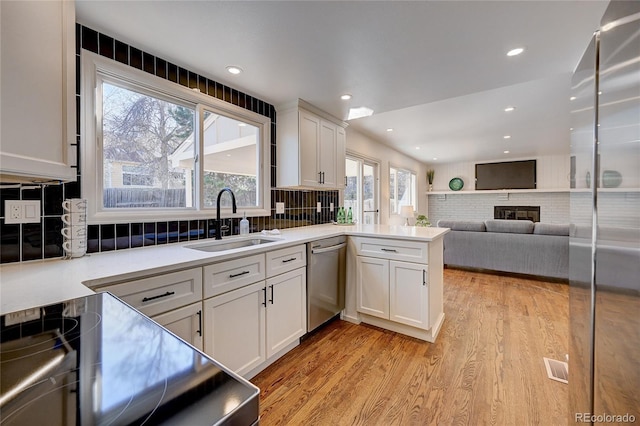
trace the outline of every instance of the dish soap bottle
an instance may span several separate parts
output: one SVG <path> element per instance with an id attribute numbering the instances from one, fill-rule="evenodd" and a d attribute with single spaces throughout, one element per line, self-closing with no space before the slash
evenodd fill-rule
<path id="1" fill-rule="evenodd" d="M 346 218 L 346 223 L 348 224 L 352 224 L 353 222 L 353 216 L 352 207 L 349 207 L 348 210 Z"/>
<path id="2" fill-rule="evenodd" d="M 249 233 L 249 222 L 246 218 L 246 212 L 244 212 L 243 218 L 240 222 L 240 235 L 248 235 Z"/>

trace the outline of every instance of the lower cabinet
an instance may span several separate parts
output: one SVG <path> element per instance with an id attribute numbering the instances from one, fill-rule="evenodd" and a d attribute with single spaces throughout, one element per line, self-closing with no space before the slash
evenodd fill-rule
<path id="1" fill-rule="evenodd" d="M 356 300 L 358 312 L 372 316 L 426 330 L 430 328 L 428 311 L 429 303 L 427 265 L 415 263 L 395 261 L 373 257 L 357 256 L 357 263 Z"/>
<path id="2" fill-rule="evenodd" d="M 152 317 L 152 319 L 172 332 L 182 339 L 198 349 L 203 351 L 202 318 L 202 303 L 198 302 L 163 314 Z"/>
<path id="3" fill-rule="evenodd" d="M 205 300 L 204 306 L 205 352 L 238 374 L 244 376 L 263 364 L 288 346 L 296 343 L 306 330 L 306 268 L 300 268 L 295 270 Z"/>
<path id="4" fill-rule="evenodd" d="M 259 282 L 209 299 L 204 300 L 205 352 L 216 360 L 240 375 L 246 374 L 266 361 L 266 300 L 265 295 L 266 289 L 264 280 Z"/>
<path id="5" fill-rule="evenodd" d="M 267 347 L 267 358 L 272 357 L 290 344 L 297 341 L 306 331 L 306 268 L 300 268 L 266 280 L 267 294 L 269 298 L 266 309 L 267 314 L 266 321 L 267 331 L 266 335 Z"/>

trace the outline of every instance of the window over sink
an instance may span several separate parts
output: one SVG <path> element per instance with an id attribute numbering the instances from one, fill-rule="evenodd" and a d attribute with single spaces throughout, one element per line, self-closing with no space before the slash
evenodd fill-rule
<path id="1" fill-rule="evenodd" d="M 89 199 L 88 218 L 89 223 L 177 218 L 210 217 L 216 206 L 217 193 L 225 186 L 234 190 L 238 209 L 250 216 L 270 215 L 270 149 L 270 122 L 269 118 L 160 78 L 83 50 L 82 55 L 82 160 L 83 197 Z M 220 201 L 229 214 L 231 204 L 225 195 Z"/>

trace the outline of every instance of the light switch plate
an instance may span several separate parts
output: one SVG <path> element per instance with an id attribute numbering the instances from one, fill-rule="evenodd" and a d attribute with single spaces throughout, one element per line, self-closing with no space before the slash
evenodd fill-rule
<path id="1" fill-rule="evenodd" d="M 317 207 L 316 209 L 318 213 L 321 213 L 322 204 L 321 202 L 317 202 Z"/>
<path id="2" fill-rule="evenodd" d="M 40 200 L 5 200 L 5 223 L 8 224 L 33 223 L 40 223 L 40 214 L 41 204 Z"/>
<path id="3" fill-rule="evenodd" d="M 276 214 L 284 214 L 285 212 L 285 203 L 283 202 L 276 202 Z"/>
<path id="4" fill-rule="evenodd" d="M 332 201 L 330 204 L 330 212 L 334 212 L 334 204 Z"/>

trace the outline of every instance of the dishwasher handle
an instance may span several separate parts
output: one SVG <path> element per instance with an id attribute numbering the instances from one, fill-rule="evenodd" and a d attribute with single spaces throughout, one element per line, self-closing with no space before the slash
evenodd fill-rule
<path id="1" fill-rule="evenodd" d="M 318 254 L 339 250 L 345 247 L 346 247 L 346 243 L 343 243 L 335 245 L 324 248 L 312 249 L 311 252 L 313 254 Z"/>

